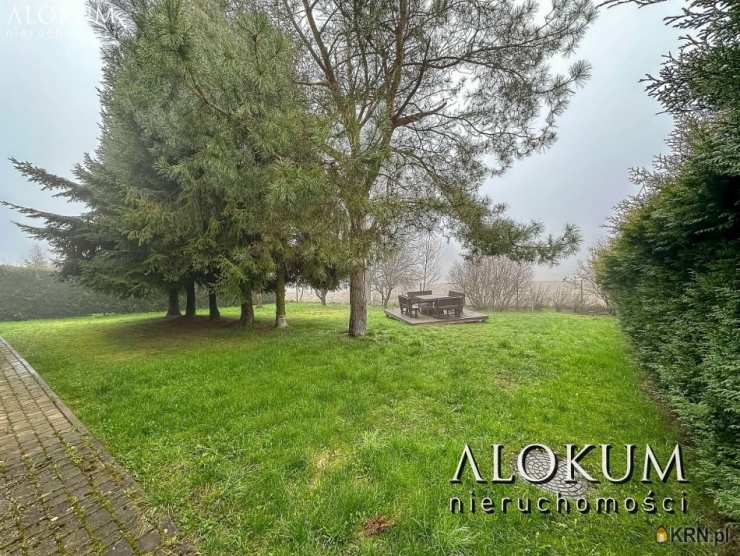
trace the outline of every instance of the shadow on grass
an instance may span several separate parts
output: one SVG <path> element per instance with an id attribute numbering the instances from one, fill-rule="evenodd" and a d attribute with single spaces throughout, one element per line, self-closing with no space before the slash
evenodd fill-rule
<path id="1" fill-rule="evenodd" d="M 113 326 L 102 326 L 99 333 L 107 344 L 123 349 L 141 347 L 182 348 L 183 344 L 194 345 L 204 340 L 237 341 L 273 336 L 282 338 L 286 336 L 299 338 L 308 333 L 328 333 L 338 336 L 346 336 L 344 319 L 345 312 L 332 307 L 319 310 L 302 311 L 299 316 L 288 315 L 288 327 L 284 329 L 276 329 L 274 325 L 274 308 L 265 306 L 257 310 L 254 323 L 248 326 L 243 326 L 237 317 L 227 313 L 237 314 L 238 309 L 227 308 L 219 319 L 212 320 L 206 315 L 199 315 L 192 317 L 167 318 L 162 316 L 118 322 Z"/>

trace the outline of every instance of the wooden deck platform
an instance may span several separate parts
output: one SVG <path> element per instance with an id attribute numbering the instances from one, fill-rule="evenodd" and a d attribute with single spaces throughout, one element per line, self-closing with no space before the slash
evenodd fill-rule
<path id="1" fill-rule="evenodd" d="M 394 307 L 383 310 L 387 317 L 404 322 L 411 325 L 449 324 L 455 324 L 478 323 L 488 321 L 488 315 L 476 312 L 466 307 L 460 317 L 453 317 L 441 319 L 419 313 L 417 317 L 415 318 L 405 314 L 401 314 L 400 308 Z"/>

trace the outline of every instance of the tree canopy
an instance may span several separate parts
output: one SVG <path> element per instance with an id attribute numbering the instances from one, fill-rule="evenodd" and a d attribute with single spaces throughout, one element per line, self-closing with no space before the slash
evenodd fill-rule
<path id="1" fill-rule="evenodd" d="M 103 124 L 99 149 L 75 170 L 80 183 L 62 179 L 30 164 L 15 161 L 19 171 L 46 188 L 62 189 L 62 196 L 87 203 L 91 212 L 73 219 L 16 206 L 27 215 L 45 221 L 45 226 L 25 227 L 26 231 L 51 242 L 71 275 L 80 275 L 93 287 L 115 291 L 111 280 L 119 281 L 118 293 L 137 294 L 135 287 L 185 287 L 191 296 L 196 281 L 212 289 L 238 290 L 250 306 L 252 289 L 276 289 L 283 301 L 289 263 L 320 256 L 325 237 L 333 234 L 331 198 L 312 146 L 313 135 L 322 133 L 320 122 L 304 109 L 304 102 L 292 82 L 293 52 L 287 39 L 262 14 L 250 12 L 226 13 L 222 6 L 207 2 L 169 0 L 140 4 L 100 3 L 98 10 L 119 9 L 119 18 L 101 18 L 97 29 L 104 40 L 105 71 L 101 99 Z M 280 325 L 285 323 L 284 304 L 277 320 Z"/>
<path id="2" fill-rule="evenodd" d="M 596 13 L 588 0 L 559 0 L 543 13 L 536 2 L 436 1 L 409 0 L 351 3 L 328 0 L 275 0 L 267 3 L 274 17 L 292 37 L 299 55 L 298 84 L 304 88 L 312 110 L 330 123 L 330 132 L 321 150 L 346 215 L 352 265 L 350 334 L 362 336 L 366 327 L 366 272 L 372 247 L 399 224 L 424 228 L 444 218 L 469 247 L 488 253 L 551 261 L 572 250 L 578 236 L 571 227 L 559 238 L 536 241 L 542 230 L 538 224 L 520 225 L 502 215 L 503 209 L 478 196 L 478 187 L 489 170 L 499 173 L 517 159 L 553 144 L 557 118 L 565 109 L 575 87 L 588 77 L 589 66 L 581 61 L 573 63 L 563 75 L 550 70 L 553 59 L 571 54 Z M 482 156 L 491 155 L 496 161 L 489 169 Z"/>
<path id="3" fill-rule="evenodd" d="M 580 238 L 570 225 L 560 236 L 543 238 L 540 223 L 518 224 L 477 191 L 486 175 L 501 173 L 517 159 L 547 147 L 555 140 L 557 123 L 576 87 L 588 77 L 588 64 L 577 60 L 558 74 L 552 64 L 570 56 L 596 13 L 588 0 L 556 0 L 547 10 L 532 2 L 465 0 L 429 2 L 414 0 L 351 3 L 322 0 L 207 1 L 203 0 L 91 0 L 95 28 L 101 37 L 104 67 L 101 91 L 102 130 L 99 148 L 75 169 L 75 181 L 63 179 L 29 163 L 14 161 L 20 173 L 67 198 L 85 203 L 89 210 L 77 218 L 14 207 L 45 224 L 23 228 L 32 235 L 49 241 L 60 256 L 63 274 L 79 277 L 90 286 L 131 296 L 163 288 L 174 301 L 183 286 L 188 293 L 188 315 L 194 311 L 194 285 L 199 282 L 214 296 L 217 289 L 242 292 L 247 322 L 252 290 L 271 289 L 277 293 L 276 324 L 285 324 L 284 284 L 302 280 L 324 291 L 349 275 L 351 305 L 349 333 L 362 336 L 367 326 L 367 270 L 373 255 L 402 234 L 441 226 L 458 237 L 471 254 L 506 255 L 518 260 L 552 262 L 573 252 Z"/>

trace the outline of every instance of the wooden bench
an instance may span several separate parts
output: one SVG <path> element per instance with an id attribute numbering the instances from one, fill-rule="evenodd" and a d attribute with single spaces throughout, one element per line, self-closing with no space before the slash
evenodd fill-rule
<path id="1" fill-rule="evenodd" d="M 448 296 L 451 297 L 455 297 L 462 298 L 462 303 L 464 307 L 465 301 L 465 296 L 464 292 L 455 291 L 453 290 L 449 290 L 448 292 Z"/>
<path id="2" fill-rule="evenodd" d="M 398 295 L 398 300 L 401 313 L 403 314 L 405 313 L 415 318 L 418 317 L 418 310 L 419 312 L 418 302 L 414 302 L 412 299 L 407 296 L 402 295 Z"/>
<path id="3" fill-rule="evenodd" d="M 462 316 L 464 301 L 464 297 L 455 296 L 450 297 L 441 298 L 436 301 L 435 306 L 435 314 L 443 318 L 449 317 L 450 313 L 454 313 L 456 317 Z"/>

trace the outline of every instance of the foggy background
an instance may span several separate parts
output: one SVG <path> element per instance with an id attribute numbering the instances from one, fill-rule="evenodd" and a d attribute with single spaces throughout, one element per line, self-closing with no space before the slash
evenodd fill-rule
<path id="1" fill-rule="evenodd" d="M 658 115 L 659 105 L 647 96 L 639 80 L 647 73 L 657 72 L 663 54 L 678 47 L 678 31 L 664 27 L 662 17 L 679 12 L 680 2 L 674 1 L 643 9 L 628 6 L 602 11 L 575 55 L 592 63 L 592 78 L 575 94 L 569 108 L 559 120 L 559 137 L 553 148 L 517 162 L 505 175 L 487 180 L 481 191 L 495 202 L 507 203 L 510 215 L 519 221 L 541 220 L 548 233 L 558 234 L 567 222 L 578 226 L 584 239 L 581 253 L 552 268 L 545 266 L 537 268 L 535 280 L 558 280 L 574 272 L 578 258 L 583 256 L 588 246 L 606 234 L 602 227 L 614 204 L 634 191 L 626 176 L 629 167 L 649 165 L 653 157 L 663 151 L 663 143 L 673 123 L 669 115 Z M 2 120 L 0 135 L 0 199 L 64 214 L 78 214 L 81 208 L 55 198 L 19 177 L 6 158 L 10 156 L 31 162 L 63 176 L 71 177 L 71 169 L 84 152 L 94 151 L 97 142 L 99 110 L 96 88 L 101 76 L 98 40 L 86 20 L 84 0 L 1 0 L 0 5 L 0 101 Z M 0 264 L 21 264 L 33 245 L 12 222 L 22 217 L 0 206 Z M 444 248 L 443 277 L 459 254 L 459 246 L 452 241 Z"/>

